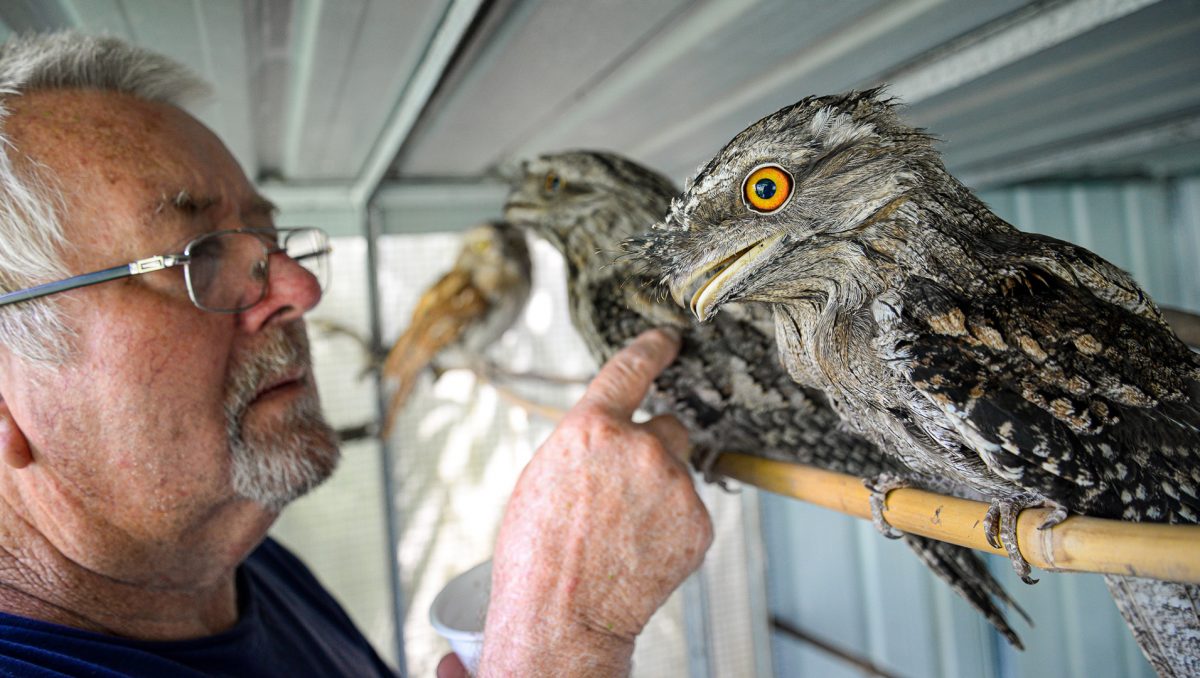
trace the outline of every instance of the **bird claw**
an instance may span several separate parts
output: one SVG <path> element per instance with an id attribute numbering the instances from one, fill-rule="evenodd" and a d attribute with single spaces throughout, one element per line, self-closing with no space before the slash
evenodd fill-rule
<path id="1" fill-rule="evenodd" d="M 728 483 L 726 478 L 717 473 L 714 469 L 721 452 L 707 447 L 696 446 L 691 452 L 691 462 L 694 469 L 700 473 L 705 482 L 716 484 L 723 490 L 729 492 L 734 491 Z"/>
<path id="2" fill-rule="evenodd" d="M 872 479 L 863 479 L 863 484 L 871 493 L 869 500 L 872 516 L 872 521 L 876 529 L 885 537 L 889 539 L 898 539 L 904 536 L 903 532 L 892 527 L 883 516 L 883 512 L 886 507 L 886 496 L 891 490 L 909 487 L 909 483 L 898 476 L 888 473 L 883 473 Z"/>
<path id="3" fill-rule="evenodd" d="M 1002 548 L 1008 553 L 1014 569 L 1023 582 L 1030 584 L 1037 583 L 1037 579 L 1030 577 L 1031 567 L 1020 551 L 1017 542 L 1017 520 L 1022 509 L 1034 507 L 1048 507 L 1053 510 L 1038 527 L 1039 530 L 1053 527 L 1067 518 L 1068 512 L 1064 507 L 1049 501 L 1037 494 L 1021 494 L 1011 497 L 993 500 L 983 521 L 984 536 L 993 548 Z"/>
<path id="4" fill-rule="evenodd" d="M 1039 525 L 1037 529 L 1042 530 L 1051 528 L 1065 520 L 1068 516 L 1068 512 L 1065 507 L 1050 502 L 1049 506 L 1052 510 L 1043 522 Z"/>
<path id="5" fill-rule="evenodd" d="M 1005 548 L 998 538 L 999 527 L 998 522 L 1001 511 L 999 500 L 994 500 L 985 515 L 983 522 L 983 529 L 985 538 L 992 548 L 999 549 Z"/>

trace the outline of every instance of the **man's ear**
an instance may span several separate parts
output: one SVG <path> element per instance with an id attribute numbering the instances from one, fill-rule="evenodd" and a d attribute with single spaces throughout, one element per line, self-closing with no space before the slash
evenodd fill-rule
<path id="1" fill-rule="evenodd" d="M 27 439 L 13 417 L 6 400 L 0 396 L 0 461 L 15 469 L 21 469 L 32 463 L 33 459 Z"/>

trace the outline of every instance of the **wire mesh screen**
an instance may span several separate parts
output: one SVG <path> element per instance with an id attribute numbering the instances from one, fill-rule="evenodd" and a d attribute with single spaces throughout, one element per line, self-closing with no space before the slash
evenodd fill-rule
<path id="1" fill-rule="evenodd" d="M 428 610 L 436 593 L 452 578 L 490 557 L 502 510 L 524 464 L 553 428 L 552 422 L 528 412 L 469 370 L 448 370 L 435 380 L 431 370 L 417 387 L 398 420 L 389 444 L 394 460 L 396 496 L 391 499 L 401 525 L 397 553 L 407 607 L 403 618 L 408 667 L 412 675 L 432 675 L 437 660 L 450 649 L 428 623 Z M 530 243 L 534 264 L 533 290 L 527 308 L 518 323 L 489 352 L 489 357 L 508 372 L 533 372 L 586 379 L 597 369 L 568 322 L 563 260 L 551 247 L 537 241 Z M 720 630 L 704 644 L 724 669 L 711 675 L 755 676 L 751 620 L 748 616 L 744 548 L 745 531 L 737 500 L 715 501 L 719 537 L 708 560 L 720 563 L 720 571 L 707 577 L 721 594 L 711 597 L 709 627 Z M 379 281 L 384 337 L 396 337 L 406 325 L 421 293 L 451 266 L 460 243 L 456 234 L 388 236 L 380 241 Z M 634 676 L 689 676 L 687 633 L 683 597 L 677 592 L 650 623 L 636 644 Z M 506 380 L 504 387 L 523 398 L 564 409 L 576 400 L 584 387 Z"/>
<path id="2" fill-rule="evenodd" d="M 380 481 L 380 444 L 369 439 L 343 444 L 341 465 L 329 481 L 288 507 L 272 529 L 272 535 L 297 552 L 342 605 L 384 659 L 395 666 L 394 622 L 389 591 L 388 551 L 384 519 L 385 504 Z M 376 411 L 374 380 L 368 371 L 369 359 L 365 345 L 351 336 L 321 328 L 326 323 L 334 323 L 365 338 L 369 335 L 369 302 L 366 273 L 366 244 L 363 238 L 334 238 L 329 287 L 320 304 L 308 315 L 310 341 L 318 386 L 327 420 L 336 428 L 352 427 L 374 419 Z"/>

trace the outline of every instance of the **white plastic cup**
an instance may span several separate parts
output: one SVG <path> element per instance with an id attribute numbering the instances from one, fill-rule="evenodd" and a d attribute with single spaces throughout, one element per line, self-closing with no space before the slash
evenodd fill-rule
<path id="1" fill-rule="evenodd" d="M 469 672 L 474 675 L 477 671 L 483 648 L 483 634 L 491 585 L 492 562 L 490 559 L 453 578 L 436 596 L 430 608 L 430 621 L 435 630 L 449 641 L 452 649 Z"/>

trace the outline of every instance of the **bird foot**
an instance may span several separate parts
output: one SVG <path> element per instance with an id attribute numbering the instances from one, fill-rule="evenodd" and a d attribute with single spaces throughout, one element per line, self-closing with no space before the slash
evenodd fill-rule
<path id="1" fill-rule="evenodd" d="M 700 473 L 705 482 L 717 484 L 722 489 L 728 492 L 734 491 L 729 485 L 726 478 L 717 473 L 713 470 L 722 452 L 704 447 L 697 446 L 693 450 L 691 456 L 691 462 L 696 471 Z"/>
<path id="2" fill-rule="evenodd" d="M 1068 512 L 1064 507 L 1048 500 L 1037 494 L 1026 493 L 993 500 L 983 521 L 984 534 L 989 544 L 996 548 L 1003 548 L 1008 554 L 1015 571 L 1025 584 L 1035 584 L 1038 580 L 1030 577 L 1031 567 L 1020 552 L 1017 541 L 1017 523 L 1020 512 L 1026 508 L 1039 507 L 1052 508 L 1051 512 L 1038 528 L 1040 530 L 1049 528 L 1060 523 L 1067 518 Z"/>
<path id="3" fill-rule="evenodd" d="M 886 496 L 892 490 L 911 486 L 908 482 L 896 475 L 884 472 L 872 479 L 864 479 L 863 484 L 871 493 L 869 501 L 872 515 L 872 521 L 876 529 L 885 537 L 891 539 L 899 539 L 905 534 L 891 526 L 883 516 L 883 512 L 886 507 Z"/>

